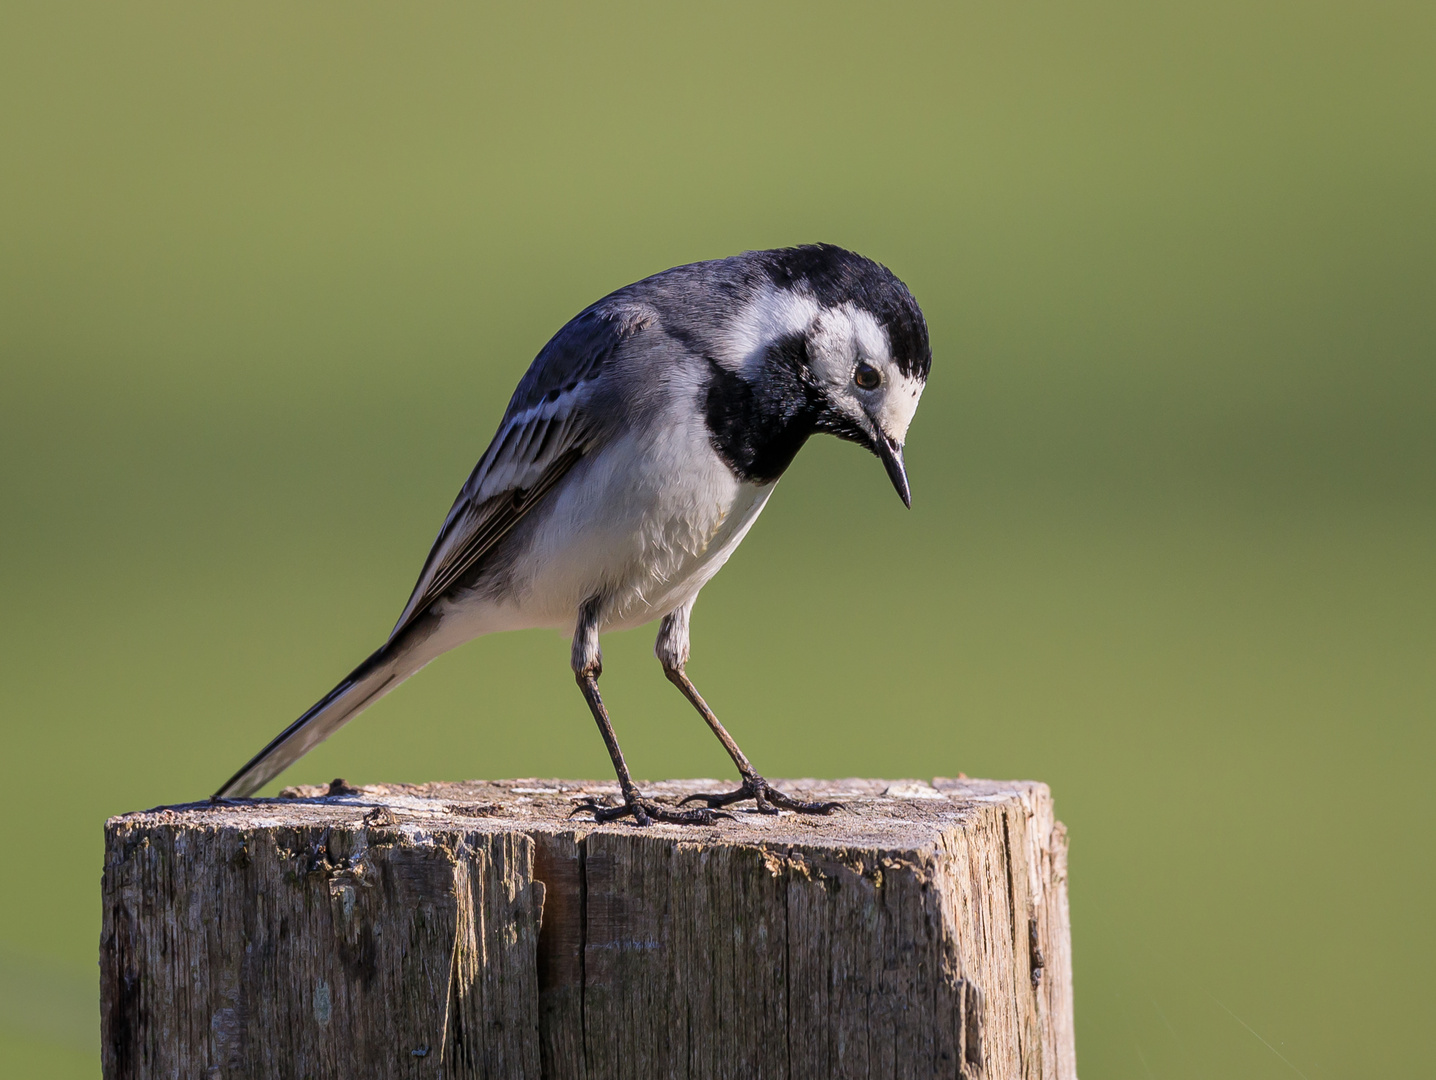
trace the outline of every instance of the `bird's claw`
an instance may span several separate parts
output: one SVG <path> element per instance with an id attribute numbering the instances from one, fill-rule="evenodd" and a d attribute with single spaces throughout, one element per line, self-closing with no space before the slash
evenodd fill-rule
<path id="1" fill-rule="evenodd" d="M 714 808 L 691 810 L 673 810 L 643 796 L 624 796 L 623 802 L 616 802 L 606 797 L 588 796 L 578 801 L 569 816 L 586 811 L 593 814 L 593 820 L 599 824 L 629 816 L 633 816 L 637 825 L 646 826 L 656 822 L 684 825 L 714 825 L 719 818 L 732 818 L 729 814 L 716 812 Z"/>
<path id="2" fill-rule="evenodd" d="M 744 779 L 740 788 L 732 792 L 720 793 L 698 793 L 687 797 L 680 801 L 680 806 L 694 801 L 703 801 L 710 810 L 726 806 L 749 799 L 755 800 L 758 813 L 775 814 L 784 809 L 800 813 L 827 814 L 843 807 L 839 802 L 809 801 L 796 799 L 771 786 L 760 776 Z"/>

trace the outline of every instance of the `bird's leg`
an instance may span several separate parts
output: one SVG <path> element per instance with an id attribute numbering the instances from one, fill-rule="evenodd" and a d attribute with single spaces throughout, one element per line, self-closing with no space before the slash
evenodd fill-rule
<path id="1" fill-rule="evenodd" d="M 742 777 L 742 786 L 735 791 L 724 793 L 694 794 L 681 802 L 704 801 L 711 809 L 753 798 L 760 813 L 777 813 L 779 808 L 806 813 L 828 813 L 840 807 L 839 803 L 798 800 L 774 788 L 757 772 L 686 675 L 685 668 L 689 653 L 689 625 L 690 603 L 678 609 L 662 620 L 654 651 L 666 674 L 698 712 L 727 751 Z"/>
<path id="2" fill-rule="evenodd" d="M 579 687 L 589 706 L 611 758 L 622 793 L 623 805 L 610 806 L 593 797 L 580 801 L 575 810 L 589 810 L 600 823 L 631 815 L 640 826 L 657 821 L 678 824 L 712 825 L 719 816 L 711 809 L 673 810 L 642 796 L 632 779 L 598 688 L 598 678 L 602 670 L 597 628 L 598 601 L 595 597 L 583 605 L 573 640 L 572 664 Z"/>

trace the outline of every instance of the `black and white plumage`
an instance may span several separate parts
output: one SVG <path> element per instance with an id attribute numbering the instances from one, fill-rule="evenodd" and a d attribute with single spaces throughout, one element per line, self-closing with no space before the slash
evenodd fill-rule
<path id="1" fill-rule="evenodd" d="M 756 252 L 671 269 L 620 289 L 579 313 L 542 349 L 520 382 L 496 433 L 450 510 L 407 605 L 386 643 L 232 777 L 215 798 L 249 796 L 363 709 L 436 657 L 477 635 L 512 629 L 549 626 L 572 634 L 573 669 L 613 759 L 623 794 L 623 805 L 589 805 L 595 816 L 688 822 L 711 820 L 713 807 L 752 797 L 761 809 L 828 810 L 788 798 L 765 784 L 685 676 L 690 611 L 700 589 L 727 560 L 765 505 L 777 481 L 809 436 L 824 431 L 866 447 L 880 458 L 904 503 L 911 502 L 901 448 L 928 375 L 931 351 L 922 313 L 906 287 L 883 266 L 838 247 L 816 245 Z M 710 724 L 744 777 L 738 792 L 705 797 L 710 809 L 680 810 L 647 801 L 632 782 L 598 691 L 600 632 L 634 627 L 661 618 L 656 652 L 666 672 Z"/>

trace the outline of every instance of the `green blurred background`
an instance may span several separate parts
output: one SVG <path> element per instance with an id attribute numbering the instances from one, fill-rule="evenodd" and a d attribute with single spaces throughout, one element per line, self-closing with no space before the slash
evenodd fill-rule
<path id="1" fill-rule="evenodd" d="M 675 263 L 822 239 L 882 259 L 912 286 L 932 325 L 934 373 L 908 445 L 915 509 L 904 513 L 875 460 L 832 439 L 812 442 L 696 614 L 694 678 L 768 775 L 986 776 L 1046 779 L 1070 828 L 1079 1066 L 1088 1078 L 1426 1075 L 1432 1010 L 1432 720 L 1436 683 L 1436 8 L 1428 3 L 1080 4 L 723 6 L 7 4 L 0 15 L 0 576 L 0 1069 L 12 1076 L 97 1076 L 96 959 L 103 818 L 205 794 L 380 641 L 402 605 L 438 525 L 532 355 L 567 317 L 608 290 Z M 609 774 L 609 765 L 554 634 L 485 639 L 446 657 L 287 773 L 285 782 Z M 657 671 L 648 630 L 606 638 L 606 693 L 638 776 L 726 775 L 724 755 Z"/>

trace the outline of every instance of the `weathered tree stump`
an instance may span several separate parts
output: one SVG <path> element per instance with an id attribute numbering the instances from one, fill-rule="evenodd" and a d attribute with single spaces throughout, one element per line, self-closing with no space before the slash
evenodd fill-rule
<path id="1" fill-rule="evenodd" d="M 289 798 L 177 807 L 115 817 L 107 823 L 101 963 L 105 1077 L 381 1078 L 386 1077 L 890 1077 L 1075 1079 L 1065 841 L 1045 785 L 1029 782 L 783 782 L 793 792 L 846 802 L 829 818 L 741 812 L 711 828 L 590 824 L 569 816 L 575 797 L 614 790 L 613 784 L 525 781 L 291 789 Z M 646 785 L 660 799 L 718 788 L 711 780 Z"/>

